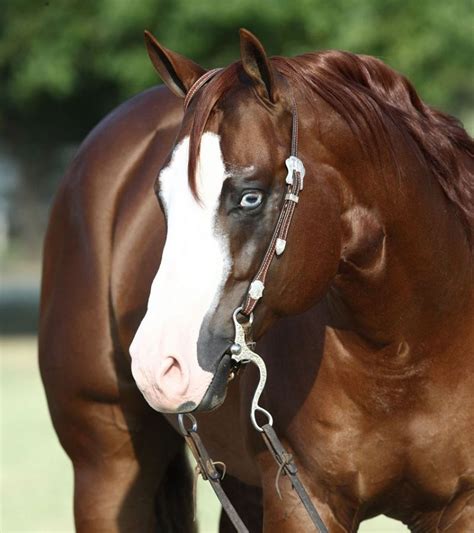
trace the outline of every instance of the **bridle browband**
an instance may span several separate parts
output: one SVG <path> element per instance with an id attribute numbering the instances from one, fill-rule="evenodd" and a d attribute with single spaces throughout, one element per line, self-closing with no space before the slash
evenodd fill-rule
<path id="1" fill-rule="evenodd" d="M 275 483 L 277 492 L 280 497 L 279 480 L 281 474 L 287 475 L 291 483 L 313 524 L 320 533 L 329 533 L 306 490 L 297 475 L 297 468 L 290 453 L 285 450 L 273 427 L 273 416 L 258 403 L 268 377 L 264 360 L 250 348 L 247 339 L 253 320 L 253 310 L 263 295 L 267 275 L 274 257 L 282 255 L 286 247 L 288 233 L 304 182 L 305 168 L 298 156 L 298 118 L 296 102 L 291 94 L 292 115 L 291 152 L 285 163 L 288 171 L 285 181 L 287 186 L 282 207 L 269 244 L 260 266 L 250 285 L 242 306 L 236 309 L 233 314 L 235 333 L 234 342 L 230 349 L 231 359 L 236 366 L 252 363 L 259 368 L 260 378 L 252 400 L 250 416 L 253 425 L 261 434 L 266 445 L 279 468 Z M 215 467 L 223 464 L 211 459 L 197 432 L 197 422 L 193 414 L 178 414 L 179 427 L 197 462 L 196 473 L 208 480 L 232 523 L 239 533 L 250 533 L 222 488 L 221 483 L 225 473 Z M 193 84 L 186 95 L 184 102 L 185 112 L 194 95 L 222 69 L 214 69 L 207 72 Z M 256 418 L 257 412 L 267 418 L 267 423 L 260 426 Z M 191 421 L 191 426 L 185 424 L 184 415 Z"/>
<path id="2" fill-rule="evenodd" d="M 183 103 L 184 111 L 186 111 L 191 101 L 194 96 L 199 90 L 202 87 L 214 77 L 218 72 L 222 70 L 222 68 L 216 68 L 208 71 L 196 80 L 192 85 L 186 95 Z"/>

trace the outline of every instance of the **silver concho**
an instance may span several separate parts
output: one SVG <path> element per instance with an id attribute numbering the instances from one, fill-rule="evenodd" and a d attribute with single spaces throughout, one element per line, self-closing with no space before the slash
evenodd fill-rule
<path id="1" fill-rule="evenodd" d="M 261 298 L 263 294 L 264 288 L 265 288 L 263 282 L 257 279 L 252 282 L 249 289 L 249 295 L 253 300 L 257 300 Z"/>
<path id="2" fill-rule="evenodd" d="M 286 159 L 285 163 L 288 170 L 288 173 L 286 177 L 286 183 L 292 185 L 293 183 L 293 171 L 299 172 L 301 186 L 300 190 L 303 190 L 303 186 L 305 173 L 305 168 L 303 163 L 297 156 L 291 156 Z"/>
<path id="3" fill-rule="evenodd" d="M 286 240 L 279 238 L 277 238 L 275 246 L 275 251 L 276 255 L 280 256 L 284 251 L 286 247 Z"/>

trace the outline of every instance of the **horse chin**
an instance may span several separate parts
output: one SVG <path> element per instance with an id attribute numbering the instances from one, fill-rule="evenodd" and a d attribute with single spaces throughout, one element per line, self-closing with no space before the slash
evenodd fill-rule
<path id="1" fill-rule="evenodd" d="M 211 411 L 219 407 L 225 401 L 227 390 L 227 386 L 231 369 L 231 354 L 225 353 L 218 364 L 212 380 L 208 388 L 198 406 L 194 410 L 194 412 L 205 411 Z"/>

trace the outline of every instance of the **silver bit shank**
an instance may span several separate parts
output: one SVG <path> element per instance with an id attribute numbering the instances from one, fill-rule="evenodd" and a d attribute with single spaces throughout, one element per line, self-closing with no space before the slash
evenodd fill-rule
<path id="1" fill-rule="evenodd" d="M 267 370 L 264 360 L 256 353 L 249 348 L 246 340 L 244 326 L 238 321 L 237 316 L 241 309 L 241 307 L 234 310 L 233 318 L 235 329 L 235 333 L 234 346 L 238 345 L 241 349 L 239 353 L 234 348 L 231 359 L 237 363 L 244 364 L 253 363 L 259 368 L 259 382 L 257 386 L 252 400 L 250 417 L 253 424 L 256 429 L 261 432 L 263 431 L 262 427 L 256 422 L 256 413 L 259 412 L 266 416 L 268 420 L 268 424 L 273 425 L 273 418 L 271 414 L 259 405 L 259 401 L 267 380 Z M 251 315 L 250 325 L 253 319 Z"/>

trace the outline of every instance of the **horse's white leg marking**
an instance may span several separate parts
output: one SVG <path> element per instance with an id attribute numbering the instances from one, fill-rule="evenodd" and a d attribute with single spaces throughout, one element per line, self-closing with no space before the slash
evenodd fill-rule
<path id="1" fill-rule="evenodd" d="M 189 149 L 189 137 L 185 138 L 175 149 L 169 165 L 160 174 L 160 193 L 167 215 L 168 231 L 161 264 L 151 288 L 147 312 L 130 347 L 132 359 L 132 371 L 135 381 L 150 405 L 157 410 L 175 412 L 183 403 L 192 402 L 198 405 L 214 376 L 199 366 L 197 355 L 197 343 L 201 326 L 206 315 L 214 309 L 231 266 L 227 240 L 216 231 L 215 224 L 223 182 L 226 176 L 218 135 L 206 131 L 202 137 L 199 163 L 197 171 L 197 189 L 200 203 L 194 198 L 188 184 L 187 166 Z"/>

